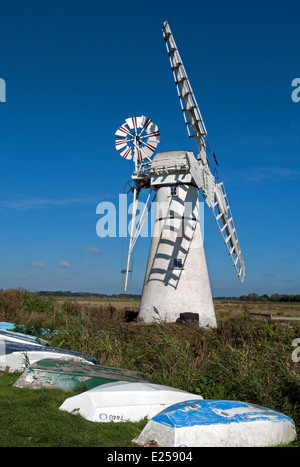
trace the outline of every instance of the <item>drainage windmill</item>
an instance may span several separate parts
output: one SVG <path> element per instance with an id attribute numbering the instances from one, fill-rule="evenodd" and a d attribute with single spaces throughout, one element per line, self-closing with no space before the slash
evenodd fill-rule
<path id="1" fill-rule="evenodd" d="M 147 117 L 129 118 L 116 132 L 116 146 L 122 157 L 134 159 L 135 167 L 132 177 L 134 181 L 132 222 L 126 273 L 127 279 L 131 253 L 151 206 L 150 197 L 152 190 L 155 194 L 155 220 L 138 318 L 144 322 L 154 322 L 160 319 L 169 322 L 176 322 L 185 312 L 192 313 L 199 321 L 199 326 L 216 327 L 216 321 L 201 232 L 199 220 L 199 190 L 201 190 L 207 204 L 212 211 L 240 281 L 244 280 L 245 268 L 228 200 L 223 183 L 217 183 L 211 171 L 206 152 L 206 129 L 196 100 L 168 23 L 164 22 L 163 37 L 165 42 L 188 134 L 195 139 L 198 149 L 197 158 L 193 151 L 177 151 L 158 153 L 150 160 L 159 140 L 159 132 L 157 126 Z M 150 193 L 137 226 L 134 227 L 138 196 L 142 188 L 150 189 Z"/>

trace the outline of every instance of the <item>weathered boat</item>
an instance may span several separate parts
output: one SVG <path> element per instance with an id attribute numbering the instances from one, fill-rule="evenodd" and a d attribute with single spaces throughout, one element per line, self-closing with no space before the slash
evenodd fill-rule
<path id="1" fill-rule="evenodd" d="M 70 359 L 89 363 L 96 364 L 99 362 L 93 356 L 84 354 L 79 352 L 66 349 L 52 347 L 39 344 L 22 340 L 17 341 L 14 339 L 7 338 L 0 335 L 0 370 L 12 372 L 17 371 L 23 371 L 31 364 L 42 359 L 52 358 L 61 359 Z"/>
<path id="2" fill-rule="evenodd" d="M 14 386 L 22 388 L 26 387 L 31 388 L 40 388 L 44 387 L 51 388 L 59 388 L 67 390 L 74 390 L 81 387 L 89 389 L 108 383 L 117 381 L 146 382 L 147 380 L 143 374 L 128 370 L 98 365 L 87 365 L 84 363 L 71 361 L 60 359 L 46 359 L 35 362 L 28 367 L 14 384 Z"/>
<path id="3" fill-rule="evenodd" d="M 87 420 L 97 422 L 105 422 L 140 421 L 146 417 L 151 418 L 163 409 L 177 402 L 188 400 L 192 397 L 199 401 L 202 397 L 171 387 L 157 384 L 137 382 L 133 383 L 132 382 L 118 381 L 120 382 L 109 383 L 99 386 L 75 396 L 66 399 L 59 409 L 74 413 L 78 413 Z"/>
<path id="4" fill-rule="evenodd" d="M 177 447 L 181 446 L 192 447 L 254 447 L 273 446 L 294 441 L 296 437 L 295 425 L 292 419 L 274 410 L 245 402 L 222 400 L 204 400 L 200 401 L 195 399 L 187 402 L 176 404 L 167 408 L 152 418 L 134 441 L 140 445 L 147 445 L 151 441 L 162 447 Z"/>
<path id="5" fill-rule="evenodd" d="M 35 344 L 48 345 L 48 341 L 39 338 L 35 336 L 17 332 L 8 330 L 0 330 L 0 337 L 5 338 L 3 339 L 8 340 L 16 342 L 23 342 Z"/>

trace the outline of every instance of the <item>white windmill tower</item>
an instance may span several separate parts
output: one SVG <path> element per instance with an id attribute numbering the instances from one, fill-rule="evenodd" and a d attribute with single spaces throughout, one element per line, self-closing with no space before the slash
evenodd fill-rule
<path id="1" fill-rule="evenodd" d="M 158 127 L 145 117 L 127 119 L 125 124 L 116 132 L 116 147 L 124 158 L 134 158 L 135 170 L 132 177 L 135 183 L 133 191 L 134 197 L 130 240 L 126 273 L 126 290 L 130 256 L 134 245 L 149 211 L 148 207 L 149 196 L 138 225 L 134 232 L 134 222 L 136 211 L 138 194 L 143 187 L 154 190 L 156 194 L 155 222 L 144 282 L 138 319 L 144 322 L 154 322 L 159 319 L 169 322 L 176 322 L 182 313 L 192 313 L 198 318 L 200 327 L 216 327 L 216 321 L 200 226 L 199 219 L 199 190 L 201 189 L 207 204 L 212 210 L 219 229 L 237 272 L 239 279 L 243 282 L 245 274 L 245 268 L 234 224 L 223 183 L 216 183 L 215 178 L 211 172 L 206 153 L 206 129 L 197 103 L 168 23 L 164 22 L 163 35 L 189 137 L 195 137 L 199 152 L 197 159 L 192 151 L 178 151 L 158 153 L 150 159 L 159 141 Z"/>

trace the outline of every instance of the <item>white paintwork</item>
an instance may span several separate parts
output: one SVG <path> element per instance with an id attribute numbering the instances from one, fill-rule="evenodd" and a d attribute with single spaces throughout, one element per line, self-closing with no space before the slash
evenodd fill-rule
<path id="1" fill-rule="evenodd" d="M 43 340 L 40 340 L 34 336 L 8 331 L 1 330 L 0 333 L 0 339 L 4 339 L 4 340 L 18 343 L 22 343 L 27 345 L 40 346 L 47 344 L 47 341 Z"/>
<path id="2" fill-rule="evenodd" d="M 202 401 L 202 396 L 196 396 L 181 390 L 166 386 L 148 383 L 133 383 L 122 381 L 113 383 L 107 383 L 75 396 L 66 399 L 60 407 L 61 410 L 65 410 L 72 413 L 78 413 L 86 419 L 90 421 L 99 422 L 104 422 L 139 421 L 146 417 L 151 418 L 165 408 L 177 402 L 188 400 L 192 397 Z"/>
<path id="3" fill-rule="evenodd" d="M 199 208 L 198 195 L 199 191 L 192 181 L 191 175 L 182 167 L 184 160 L 186 164 L 186 151 L 175 151 L 166 153 L 156 154 L 153 160 L 152 167 L 151 186 L 156 189 L 156 206 L 155 221 L 138 318 L 145 323 L 161 321 L 174 322 L 180 317 L 180 313 L 190 312 L 199 314 L 199 326 L 204 327 L 216 327 L 216 321 L 205 255 L 199 220 Z M 174 261 L 178 257 L 182 262 L 183 268 L 174 267 Z M 171 196 L 171 187 L 177 187 L 177 196 Z"/>
<path id="4" fill-rule="evenodd" d="M 199 404 L 193 400 L 179 410 L 175 409 L 181 403 L 169 408 L 150 420 L 137 438 L 133 441 L 140 445 L 148 444 L 152 440 L 162 447 L 177 447 L 181 446 L 192 447 L 256 447 L 273 446 L 294 441 L 296 437 L 295 425 L 292 419 L 272 410 L 250 404 L 237 402 L 237 407 L 228 409 L 227 402 L 232 403 L 232 401 L 203 401 Z M 220 408 L 206 408 L 205 405 L 213 404 L 217 402 Z M 197 405 L 202 406 L 197 410 Z M 166 412 L 170 413 L 166 417 Z M 209 420 L 211 416 L 211 424 Z"/>

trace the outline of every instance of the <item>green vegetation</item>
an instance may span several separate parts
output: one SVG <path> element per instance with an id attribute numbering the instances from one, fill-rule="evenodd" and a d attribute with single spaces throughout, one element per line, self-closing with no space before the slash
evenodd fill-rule
<path id="1" fill-rule="evenodd" d="M 67 392 L 56 389 L 42 389 L 36 390 L 15 388 L 11 386 L 20 375 L 4 373 L 0 375 L 0 411 L 1 415 L 0 432 L 0 447 L 115 447 L 122 446 L 127 447 L 136 446 L 131 440 L 138 436 L 146 422 L 121 424 L 113 423 L 105 424 L 88 422 L 83 418 L 58 409 L 66 398 L 76 394 L 75 392 Z"/>
<path id="2" fill-rule="evenodd" d="M 57 302 L 48 297 L 40 297 L 25 291 L 1 291 L 0 296 L 0 321 L 20 322 L 37 331 L 41 327 L 59 330 L 59 334 L 50 336 L 51 345 L 75 350 L 95 356 L 101 364 L 142 372 L 154 383 L 164 384 L 199 394 L 205 398 L 232 399 L 246 401 L 280 411 L 294 419 L 299 435 L 300 425 L 300 363 L 292 360 L 293 340 L 300 337 L 300 326 L 298 321 L 284 323 L 251 319 L 249 312 L 250 304 L 236 303 L 231 307 L 235 310 L 235 317 L 218 315 L 218 329 L 202 330 L 189 323 L 185 325 L 161 323 L 144 325 L 128 320 L 128 310 L 116 309 L 113 305 L 105 306 L 73 301 Z M 144 424 L 97 424 L 88 422 L 77 416 L 60 412 L 58 408 L 64 399 L 72 394 L 56 390 L 29 390 L 13 388 L 12 383 L 17 379 L 16 375 L 1 374 L 0 378 L 1 404 L 0 446 L 128 446 Z M 299 440 L 292 446 L 300 446 Z"/>

